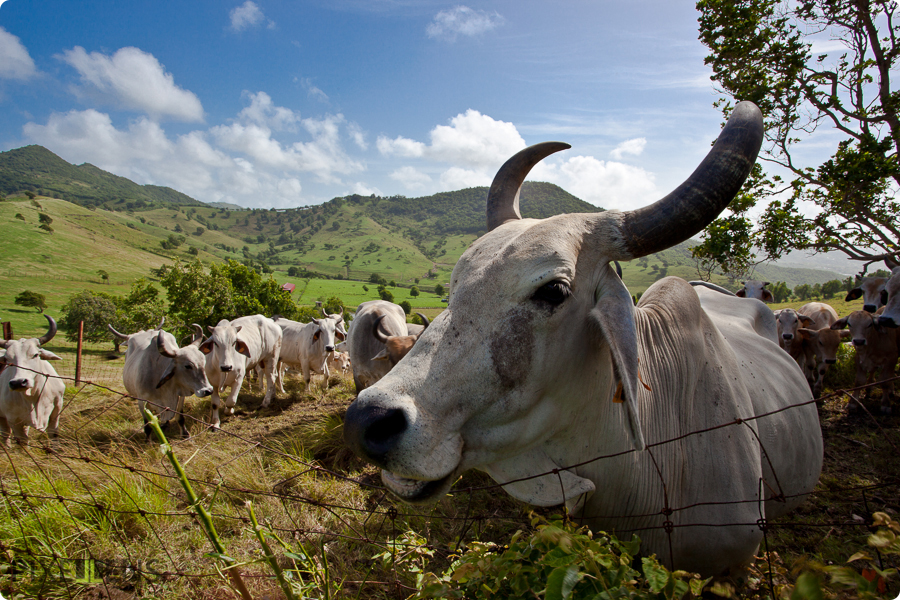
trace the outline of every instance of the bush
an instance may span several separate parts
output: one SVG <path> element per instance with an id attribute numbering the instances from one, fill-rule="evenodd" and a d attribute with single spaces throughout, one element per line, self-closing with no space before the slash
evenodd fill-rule
<path id="1" fill-rule="evenodd" d="M 404 311 L 406 315 L 407 315 L 411 314 L 412 308 L 411 303 L 407 300 L 405 300 L 401 302 L 400 301 L 399 305 Z"/>
<path id="2" fill-rule="evenodd" d="M 16 305 L 35 308 L 42 313 L 47 306 L 45 296 L 42 294 L 26 290 L 18 294 L 15 298 L 14 302 Z"/>
<path id="3" fill-rule="evenodd" d="M 418 591 L 412 598 L 463 598 L 470 599 L 542 597 L 548 599 L 632 598 L 636 599 L 697 597 L 710 580 L 684 571 L 670 572 L 658 563 L 655 557 L 641 558 L 641 572 L 632 567 L 641 542 L 635 535 L 630 542 L 624 543 L 605 533 L 592 534 L 589 529 L 561 521 L 547 522 L 539 517 L 532 520 L 537 529 L 532 534 L 519 531 L 513 535 L 508 547 L 502 548 L 492 543 L 470 542 L 449 568 L 439 575 L 424 570 L 416 561 L 423 564 L 432 551 L 423 544 L 413 544 L 410 552 L 410 539 L 404 539 L 403 556 L 410 563 L 411 571 L 420 573 L 417 583 Z M 391 550 L 375 558 L 390 560 Z M 389 541 L 389 545 L 400 545 L 398 541 Z"/>

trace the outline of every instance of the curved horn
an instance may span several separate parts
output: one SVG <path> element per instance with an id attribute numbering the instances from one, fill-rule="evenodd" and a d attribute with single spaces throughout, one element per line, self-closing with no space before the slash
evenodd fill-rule
<path id="1" fill-rule="evenodd" d="M 488 194 L 486 207 L 487 227 L 488 232 L 507 221 L 522 219 L 519 210 L 519 194 L 522 183 L 532 168 L 543 159 L 553 153 L 570 148 L 569 144 L 558 142 L 544 142 L 527 147 L 516 154 L 504 163 L 495 176 Z"/>
<path id="2" fill-rule="evenodd" d="M 161 331 L 163 327 L 165 322 L 165 316 L 162 316 L 160 322 L 160 323 L 157 329 Z"/>
<path id="3" fill-rule="evenodd" d="M 755 161 L 761 145 L 764 131 L 761 111 L 755 104 L 745 101 L 737 104 L 712 149 L 688 179 L 672 192 L 653 204 L 636 210 L 623 213 L 622 232 L 624 246 L 630 258 L 637 258 L 669 248 L 693 236 L 709 224 L 725 209 L 741 188 Z"/>
<path id="4" fill-rule="evenodd" d="M 430 323 L 428 319 L 424 314 L 420 313 L 416 312 L 418 313 L 415 313 L 422 321 L 425 328 L 427 328 L 428 327 Z"/>
<path id="5" fill-rule="evenodd" d="M 386 344 L 388 340 L 388 336 L 385 335 L 380 329 L 380 325 L 382 320 L 384 319 L 385 315 L 380 315 L 382 316 L 377 317 L 373 325 L 373 334 L 378 341 L 384 344 Z"/>
<path id="6" fill-rule="evenodd" d="M 130 335 L 123 334 L 118 331 L 110 324 L 108 324 L 108 330 L 117 338 L 122 342 L 126 342 L 130 339 Z"/>
<path id="7" fill-rule="evenodd" d="M 323 316 L 323 317 L 328 318 L 329 316 L 325 310 L 323 309 L 325 308 L 320 308 L 321 312 Z"/>
<path id="8" fill-rule="evenodd" d="M 191 328 L 195 331 L 192 335 L 190 344 L 198 346 L 202 343 L 204 339 L 204 335 L 203 331 L 202 326 L 196 323 L 191 323 Z"/>
<path id="9" fill-rule="evenodd" d="M 47 343 L 56 335 L 57 331 L 57 325 L 54 319 L 45 313 L 45 316 L 48 321 L 50 327 L 46 333 L 38 339 L 39 345 L 43 346 L 43 345 Z"/>
<path id="10" fill-rule="evenodd" d="M 156 339 L 156 344 L 158 352 L 162 355 L 169 358 L 173 358 L 177 355 L 169 348 L 168 349 L 162 334 L 164 333 L 161 329 Z"/>

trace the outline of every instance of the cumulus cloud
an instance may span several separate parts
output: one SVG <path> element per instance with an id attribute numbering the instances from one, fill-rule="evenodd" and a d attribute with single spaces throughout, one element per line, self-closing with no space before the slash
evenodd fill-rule
<path id="1" fill-rule="evenodd" d="M 363 130 L 360 125 L 354 122 L 352 122 L 347 125 L 347 131 L 354 144 L 362 150 L 368 150 L 368 143 L 366 139 L 366 134 Z"/>
<path id="2" fill-rule="evenodd" d="M 133 47 L 122 48 L 110 57 L 95 51 L 89 54 L 79 45 L 59 57 L 78 71 L 81 77 L 82 85 L 74 89 L 75 94 L 92 97 L 104 104 L 112 104 L 125 109 L 144 112 L 154 119 L 170 118 L 188 122 L 203 120 L 203 109 L 199 98 L 194 94 L 175 85 L 173 76 L 167 72 L 153 55 Z"/>
<path id="3" fill-rule="evenodd" d="M 424 191 L 432 184 L 432 180 L 430 176 L 411 166 L 403 166 L 390 173 L 389 177 L 402 184 L 408 191 Z"/>
<path id="4" fill-rule="evenodd" d="M 251 104 L 243 109 L 239 114 L 239 120 L 263 126 L 275 131 L 296 131 L 296 125 L 300 120 L 300 114 L 287 108 L 276 106 L 269 95 L 261 91 L 255 94 L 244 91 L 244 95 L 250 98 Z"/>
<path id="5" fill-rule="evenodd" d="M 267 19 L 257 4 L 251 0 L 247 0 L 243 4 L 233 9 L 229 12 L 230 22 L 230 28 L 237 33 L 260 25 L 264 22 L 267 22 L 267 28 L 272 29 L 275 27 L 275 23 Z"/>
<path id="6" fill-rule="evenodd" d="M 0 26 L 0 79 L 27 80 L 35 76 L 37 72 L 34 62 L 18 37 L 8 32 Z"/>
<path id="7" fill-rule="evenodd" d="M 618 145 L 610 152 L 610 156 L 615 159 L 620 160 L 626 155 L 638 156 L 642 154 L 647 142 L 645 137 L 628 140 L 623 142 Z"/>
<path id="8" fill-rule="evenodd" d="M 448 10 L 440 11 L 426 28 L 426 32 L 429 37 L 454 41 L 460 36 L 473 37 L 481 35 L 501 25 L 504 21 L 503 17 L 495 12 L 490 13 L 461 5 Z"/>
<path id="9" fill-rule="evenodd" d="M 631 210 L 649 204 L 658 199 L 659 195 L 653 174 L 641 168 L 614 161 L 604 161 L 588 156 L 575 156 L 558 165 L 542 163 L 534 171 L 535 179 L 542 179 L 559 185 L 574 195 L 597 206 L 609 209 Z"/>

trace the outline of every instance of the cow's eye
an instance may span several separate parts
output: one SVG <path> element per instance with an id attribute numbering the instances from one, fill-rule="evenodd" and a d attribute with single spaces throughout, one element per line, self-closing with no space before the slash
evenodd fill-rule
<path id="1" fill-rule="evenodd" d="M 565 282 L 559 281 L 554 281 L 544 285 L 537 290 L 532 297 L 533 301 L 545 302 L 554 306 L 559 305 L 571 295 L 571 290 Z"/>
<path id="2" fill-rule="evenodd" d="M 193 368 L 194 367 L 190 364 L 186 364 L 185 367 L 186 370 L 192 370 Z"/>

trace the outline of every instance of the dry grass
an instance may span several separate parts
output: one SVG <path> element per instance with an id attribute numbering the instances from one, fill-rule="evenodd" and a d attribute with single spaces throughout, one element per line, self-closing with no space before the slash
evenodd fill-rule
<path id="1" fill-rule="evenodd" d="M 416 581 L 413 574 L 372 559 L 406 531 L 416 531 L 438 552 L 428 569 L 438 571 L 448 566 L 450 545 L 474 539 L 505 543 L 516 529 L 528 529 L 528 507 L 512 499 L 479 472 L 467 473 L 450 496 L 428 509 L 397 504 L 383 492 L 376 469 L 354 457 L 342 444 L 342 417 L 354 394 L 351 379 L 332 376 L 328 390 L 316 378 L 308 390 L 300 379 L 288 379 L 286 393 L 262 410 L 260 390 L 242 392 L 234 415 L 224 417 L 222 432 L 206 430 L 209 401 L 188 400 L 190 438 L 170 440 L 202 503 L 209 508 L 229 554 L 237 561 L 254 598 L 283 598 L 270 569 L 262 562 L 259 544 L 250 528 L 245 502 L 251 499 L 258 518 L 294 552 L 311 556 L 303 567 L 310 597 L 323 597 L 322 585 L 314 586 L 309 571 L 321 577 L 327 564 L 330 593 L 335 597 L 400 598 L 408 596 Z M 87 598 L 236 598 L 216 568 L 217 563 L 179 483 L 157 443 L 146 442 L 134 402 L 109 391 L 90 385 L 68 390 L 60 440 L 52 444 L 34 432 L 31 447 L 0 452 L 0 565 L 0 592 L 4 597 Z M 875 510 L 897 514 L 899 417 L 871 417 L 865 412 L 847 415 L 845 395 L 834 395 L 821 402 L 820 413 L 826 444 L 825 470 L 815 496 L 786 521 L 771 524 L 766 537 L 781 578 L 791 579 L 790 568 L 800 556 L 838 564 L 865 546 L 868 519 Z M 92 561 L 105 583 L 75 581 L 76 569 Z M 297 568 L 281 544 L 273 542 L 283 568 Z M 759 576 L 750 582 L 764 593 L 767 579 Z M 877 390 L 869 408 L 874 411 L 880 403 Z"/>

